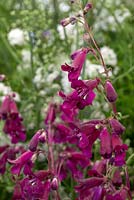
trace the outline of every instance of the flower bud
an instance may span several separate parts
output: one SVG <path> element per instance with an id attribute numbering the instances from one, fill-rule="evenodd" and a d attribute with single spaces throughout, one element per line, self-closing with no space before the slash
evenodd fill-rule
<path id="1" fill-rule="evenodd" d="M 92 4 L 91 3 L 87 3 L 83 11 L 84 15 L 87 14 L 88 11 L 92 8 Z"/>
<path id="2" fill-rule="evenodd" d="M 106 81 L 105 86 L 105 88 L 106 96 L 110 103 L 111 102 L 112 103 L 116 101 L 117 97 L 117 94 L 115 90 L 110 81 Z"/>
<path id="3" fill-rule="evenodd" d="M 57 190 L 58 188 L 58 179 L 55 177 L 54 177 L 51 183 L 51 189 L 53 190 Z"/>
<path id="4" fill-rule="evenodd" d="M 112 129 L 112 133 L 115 134 L 119 135 L 123 133 L 125 131 L 125 127 L 118 121 L 119 120 L 113 119 L 108 120 L 110 121 L 110 124 Z"/>
<path id="5" fill-rule="evenodd" d="M 76 22 L 76 18 L 74 17 L 67 17 L 69 18 L 62 19 L 60 22 L 60 24 L 64 27 L 71 23 L 72 24 L 74 24 Z"/>
<path id="6" fill-rule="evenodd" d="M 35 151 L 36 151 L 39 140 L 39 137 L 41 133 L 39 132 L 41 131 L 37 131 L 37 132 L 32 138 L 30 141 L 29 147 L 30 151 L 34 152 Z"/>

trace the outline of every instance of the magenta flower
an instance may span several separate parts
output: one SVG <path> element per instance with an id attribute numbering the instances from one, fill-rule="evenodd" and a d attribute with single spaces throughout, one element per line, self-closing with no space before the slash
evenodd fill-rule
<path id="1" fill-rule="evenodd" d="M 4 174 L 6 170 L 6 164 L 8 163 L 8 159 L 15 159 L 17 153 L 22 151 L 24 150 L 20 148 L 22 147 L 11 147 L 8 145 L 3 145 L 5 146 L 1 146 L 0 149 L 0 155 L 1 153 L 0 160 L 0 174 Z"/>
<path id="2" fill-rule="evenodd" d="M 118 120 L 114 119 L 110 119 L 109 121 L 112 129 L 112 133 L 115 134 L 119 135 L 123 133 L 125 130 L 125 128 Z"/>
<path id="3" fill-rule="evenodd" d="M 4 99 L 0 108 L 0 115 L 3 120 L 7 119 L 8 115 L 13 114 L 11 113 L 16 113 L 17 115 L 18 111 L 17 106 L 14 100 L 8 95 L 4 98 Z"/>
<path id="4" fill-rule="evenodd" d="M 31 178 L 24 178 L 20 183 L 22 194 L 22 198 L 27 199 L 39 199 L 48 200 L 48 198 L 50 190 L 50 182 L 46 181 L 46 183 L 44 183 L 39 179 L 35 177 Z"/>
<path id="5" fill-rule="evenodd" d="M 114 103 L 115 102 L 117 98 L 117 94 L 115 90 L 110 81 L 107 80 L 105 84 L 105 90 L 107 98 L 109 101 L 109 102 Z"/>
<path id="6" fill-rule="evenodd" d="M 22 197 L 22 193 L 21 188 L 19 183 L 17 183 L 14 188 L 14 190 L 12 200 L 24 200 Z"/>
<path id="7" fill-rule="evenodd" d="M 9 115 L 5 122 L 5 124 L 3 128 L 3 131 L 7 134 L 9 134 L 11 138 L 11 142 L 15 144 L 19 142 L 20 141 L 25 141 L 26 137 L 26 132 L 24 126 L 22 124 L 22 118 L 17 114 L 19 113 L 13 113 Z"/>
<path id="8" fill-rule="evenodd" d="M 30 151 L 27 151 L 25 152 L 19 157 L 15 160 L 8 159 L 9 163 L 14 164 L 14 165 L 11 169 L 11 173 L 14 174 L 15 174 L 19 175 L 21 171 L 22 167 L 23 169 L 23 171 L 25 175 L 30 174 L 32 174 L 31 169 L 33 165 L 32 166 L 32 162 L 31 159 L 34 154 L 34 153 Z"/>
<path id="9" fill-rule="evenodd" d="M 116 146 L 121 146 L 123 144 L 122 140 L 119 135 L 115 134 L 112 134 L 112 146 L 113 150 L 114 150 Z"/>
<path id="10" fill-rule="evenodd" d="M 122 179 L 121 174 L 119 169 L 116 169 L 113 175 L 112 180 L 113 185 L 118 186 L 118 187 L 121 186 L 122 182 Z"/>
<path id="11" fill-rule="evenodd" d="M 20 141 L 25 141 L 26 137 L 26 132 L 24 127 L 22 123 L 22 119 L 23 120 L 18 111 L 17 106 L 15 102 L 12 98 L 11 96 L 6 96 L 0 108 L 0 118 L 4 120 L 5 120 L 5 122 L 3 130 L 6 134 L 9 134 L 11 138 L 11 142 L 15 144 Z"/>
<path id="12" fill-rule="evenodd" d="M 90 178 L 84 179 L 79 181 L 79 185 L 77 186 L 75 186 L 75 190 L 79 193 L 79 197 L 78 200 L 94 199 L 93 198 L 93 196 L 96 196 L 96 190 L 98 187 L 99 193 L 100 195 L 96 198 L 100 199 L 98 198 L 102 196 L 102 189 L 100 188 L 101 184 L 105 182 L 105 178 L 103 177 L 92 177 Z M 97 193 L 98 195 L 98 192 Z"/>
<path id="13" fill-rule="evenodd" d="M 110 158 L 112 155 L 112 148 L 111 141 L 111 137 L 107 129 L 107 128 L 104 127 L 100 134 L 100 138 L 99 136 L 100 140 L 100 154 L 105 158 Z"/>
<path id="14" fill-rule="evenodd" d="M 82 68 L 86 58 L 86 56 L 89 51 L 89 49 L 87 48 L 83 48 L 81 49 L 76 51 L 71 55 L 72 61 L 73 59 L 71 66 L 66 64 L 61 66 L 61 67 L 63 71 L 67 71 L 68 73 L 68 78 L 71 83 L 73 80 L 77 80 L 80 75 Z"/>
<path id="15" fill-rule="evenodd" d="M 46 140 L 47 135 L 45 131 L 42 129 L 40 130 L 38 130 L 35 135 L 34 135 L 30 141 L 29 146 L 30 151 L 34 152 L 35 151 L 36 151 L 38 143 L 41 142 L 43 142 L 43 144 Z"/>
<path id="16" fill-rule="evenodd" d="M 97 160 L 94 164 L 92 168 L 92 170 L 94 170 L 98 172 L 100 174 L 105 174 L 106 170 L 106 159 L 101 159 L 103 160 Z"/>
<path id="17" fill-rule="evenodd" d="M 68 141 L 68 137 L 70 136 L 70 132 L 71 132 L 70 128 L 68 127 L 64 124 L 60 124 L 62 123 L 58 124 L 55 124 L 54 129 L 55 129 L 54 134 L 54 142 L 57 143 L 63 143 Z"/>
<path id="18" fill-rule="evenodd" d="M 61 105 L 63 109 L 71 110 L 71 109 L 75 108 L 80 109 L 84 109 L 85 107 L 86 106 L 91 105 L 96 95 L 95 94 L 93 91 L 98 85 L 99 84 L 99 80 L 97 79 L 93 80 L 86 81 L 78 80 L 74 80 L 71 85 L 75 90 L 73 92 L 66 96 L 63 92 L 58 94 L 63 98 L 64 101 L 62 105 Z"/>
<path id="19" fill-rule="evenodd" d="M 125 163 L 126 151 L 128 150 L 128 146 L 125 144 L 121 145 L 119 147 L 119 145 L 115 147 L 114 152 L 115 156 L 114 160 L 115 166 L 123 166 Z"/>
<path id="20" fill-rule="evenodd" d="M 66 178 L 67 172 L 69 170 L 74 178 L 81 178 L 83 177 L 81 169 L 83 169 L 90 165 L 89 160 L 89 159 L 84 156 L 83 155 L 81 152 L 74 151 L 73 149 L 66 149 L 65 151 L 60 154 L 60 158 L 61 158 L 58 162 L 58 167 L 62 161 L 63 163 L 63 164 L 60 170 L 60 172 L 59 176 L 60 180 L 62 180 Z M 63 161 L 64 159 L 64 163 Z"/>

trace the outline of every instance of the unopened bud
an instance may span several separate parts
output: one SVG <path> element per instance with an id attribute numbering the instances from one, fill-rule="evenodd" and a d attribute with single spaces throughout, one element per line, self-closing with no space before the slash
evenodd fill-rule
<path id="1" fill-rule="evenodd" d="M 59 186 L 58 181 L 59 180 L 55 177 L 54 177 L 51 183 L 51 189 L 53 190 L 57 190 L 58 188 L 58 184 Z"/>
<path id="2" fill-rule="evenodd" d="M 66 18 L 62 20 L 61 20 L 60 24 L 64 27 L 71 23 L 72 24 L 76 23 L 76 18 L 74 17 L 69 17 L 67 18 Z"/>
<path id="3" fill-rule="evenodd" d="M 88 11 L 92 8 L 92 4 L 91 3 L 87 3 L 83 11 L 84 15 L 87 14 Z"/>
<path id="4" fill-rule="evenodd" d="M 110 81 L 106 81 L 105 85 L 105 89 L 107 100 L 108 98 L 109 102 L 114 103 L 115 102 L 117 98 L 117 94 L 113 86 Z"/>

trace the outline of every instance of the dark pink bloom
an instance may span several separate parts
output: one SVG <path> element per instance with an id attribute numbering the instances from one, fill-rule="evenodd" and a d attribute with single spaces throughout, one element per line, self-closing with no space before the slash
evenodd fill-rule
<path id="1" fill-rule="evenodd" d="M 8 116 L 10 114 L 14 113 L 18 114 L 18 111 L 17 106 L 15 102 L 12 97 L 11 98 L 8 94 L 3 101 L 1 106 L 0 109 L 0 115 L 3 120 L 5 120 Z"/>
<path id="2" fill-rule="evenodd" d="M 115 134 L 112 134 L 112 147 L 114 151 L 115 147 L 119 145 L 120 147 L 123 143 L 122 140 L 119 135 Z"/>
<path id="3" fill-rule="evenodd" d="M 105 174 L 106 170 L 106 159 L 101 159 L 103 160 L 97 160 L 94 164 L 92 168 L 92 170 L 94 170 L 98 172 L 100 174 Z"/>
<path id="4" fill-rule="evenodd" d="M 46 181 L 48 182 L 44 183 L 37 178 L 35 177 L 31 178 L 24 178 L 20 183 L 22 194 L 22 198 L 27 199 L 39 199 L 48 200 L 48 198 L 50 190 L 50 182 Z M 45 196 L 44 198 L 44 194 L 45 192 Z M 49 188 L 48 186 L 49 184 Z"/>
<path id="5" fill-rule="evenodd" d="M 112 179 L 112 183 L 116 186 L 121 186 L 122 183 L 122 179 L 121 174 L 119 169 L 116 169 L 113 175 Z"/>
<path id="6" fill-rule="evenodd" d="M 22 123 L 22 119 L 23 120 L 18 111 L 17 106 L 15 102 L 12 97 L 8 95 L 9 96 L 6 96 L 0 108 L 0 118 L 4 120 L 5 120 L 5 122 L 3 130 L 6 134 L 9 134 L 11 138 L 11 142 L 15 144 L 20 141 L 25 141 L 26 137 L 26 132 L 24 127 Z"/>
<path id="7" fill-rule="evenodd" d="M 116 167 L 117 166 L 123 166 L 125 164 L 126 152 L 128 150 L 128 146 L 125 144 L 124 144 L 120 146 L 119 145 L 115 147 L 114 151 L 115 155 L 114 162 Z"/>
<path id="8" fill-rule="evenodd" d="M 119 190 L 118 190 L 115 192 L 111 194 L 106 195 L 106 200 L 124 200 L 128 199 L 128 191 L 124 188 L 123 187 Z"/>
<path id="9" fill-rule="evenodd" d="M 19 175 L 21 171 L 22 167 L 23 169 L 24 174 L 31 174 L 32 163 L 31 159 L 34 153 L 30 151 L 27 151 L 25 152 L 19 157 L 15 160 L 8 159 L 9 163 L 14 164 L 14 165 L 11 169 L 11 173 L 14 174 L 15 174 Z"/>
<path id="10" fill-rule="evenodd" d="M 69 82 L 70 81 L 77 80 L 80 75 L 82 68 L 86 58 L 86 56 L 89 51 L 89 49 L 87 48 L 83 48 L 79 50 L 78 50 L 71 55 L 71 56 L 73 60 L 71 66 L 66 64 L 61 66 L 61 67 L 63 71 L 67 71 L 68 73 Z"/>
<path id="11" fill-rule="evenodd" d="M 104 194 L 104 190 L 102 186 L 99 186 L 94 189 L 94 194 L 92 200 L 103 200 Z"/>
<path id="12" fill-rule="evenodd" d="M 22 124 L 22 118 L 17 114 L 19 113 L 13 113 L 9 115 L 5 122 L 5 124 L 3 128 L 3 131 L 7 134 L 9 134 L 11 138 L 11 142 L 15 144 L 19 142 L 20 141 L 25 141 L 26 137 L 26 132 L 24 126 Z"/>
<path id="13" fill-rule="evenodd" d="M 90 178 L 84 179 L 79 181 L 79 185 L 77 186 L 75 186 L 76 191 L 79 193 L 80 197 L 81 198 L 77 198 L 80 200 L 84 200 L 84 199 L 86 200 L 87 198 L 87 196 L 89 200 L 90 199 L 92 192 L 93 191 L 89 189 L 96 188 L 96 186 L 99 186 L 106 180 L 102 177 L 92 177 Z M 88 197 L 87 195 L 87 191 L 90 191 L 88 195 L 89 195 Z M 101 197 L 101 193 L 100 191 L 100 195 Z"/>
<path id="14" fill-rule="evenodd" d="M 72 174 L 73 177 L 76 178 L 81 178 L 83 177 L 81 169 L 83 169 L 88 166 L 89 166 L 90 162 L 89 164 L 89 159 L 87 157 L 83 156 L 84 155 L 80 152 L 75 151 L 72 149 L 66 149 L 65 151 L 60 154 L 61 160 L 59 160 L 59 166 L 62 161 L 62 159 L 64 160 L 63 165 L 60 171 L 59 178 L 61 179 L 66 178 L 67 173 L 65 173 L 69 170 Z"/>
<path id="15" fill-rule="evenodd" d="M 69 109 L 65 107 L 64 107 L 63 103 L 60 107 L 61 113 L 61 119 L 66 122 L 70 122 L 78 120 L 76 118 L 76 117 L 78 114 L 78 109 L 73 107 L 74 108 Z"/>
<path id="16" fill-rule="evenodd" d="M 112 103 L 116 101 L 117 97 L 117 94 L 115 90 L 110 81 L 106 81 L 105 86 L 105 88 L 106 96 L 110 103 L 111 102 Z"/>
<path id="17" fill-rule="evenodd" d="M 70 133 L 71 131 L 69 127 L 68 127 L 64 124 L 60 124 L 62 123 L 58 124 L 55 124 L 54 129 L 55 127 L 54 136 L 54 141 L 57 143 L 61 143 L 69 141 L 68 140 L 69 135 L 70 137 Z"/>
<path id="18" fill-rule="evenodd" d="M 60 92 L 59 94 L 64 100 L 63 105 L 62 103 L 62 108 L 64 109 L 71 110 L 73 108 L 84 109 L 85 107 L 86 106 L 91 105 L 96 95 L 95 94 L 93 91 L 98 85 L 99 84 L 99 80 L 97 79 L 93 80 L 86 81 L 78 80 L 74 80 L 71 85 L 75 90 L 67 96 L 62 92 L 62 95 Z"/>
<path id="19" fill-rule="evenodd" d="M 8 153 L 6 152 L 4 152 L 0 158 L 0 174 L 4 174 L 6 170 L 6 162 L 7 164 Z"/>
<path id="20" fill-rule="evenodd" d="M 109 121 L 112 129 L 112 133 L 115 134 L 119 135 L 123 133 L 125 130 L 125 128 L 118 120 L 114 119 L 110 119 Z"/>
<path id="21" fill-rule="evenodd" d="M 14 190 L 12 200 L 23 200 L 22 197 L 22 193 L 21 188 L 19 183 L 17 183 L 14 188 Z"/>
<path id="22" fill-rule="evenodd" d="M 42 129 L 40 130 L 38 130 L 35 135 L 34 135 L 30 141 L 29 146 L 30 151 L 34 152 L 35 151 L 36 151 L 38 143 L 41 142 L 45 142 L 47 135 L 46 137 L 46 132 Z"/>
<path id="23" fill-rule="evenodd" d="M 79 144 L 81 146 L 79 146 L 83 153 L 85 155 L 89 158 L 93 157 L 92 156 L 92 148 L 94 143 L 99 137 L 100 133 L 100 129 L 97 129 L 96 126 L 97 125 L 96 122 L 98 121 L 92 121 L 90 124 L 90 120 L 89 122 L 83 123 L 79 125 L 79 130 L 80 128 L 79 135 L 78 134 L 79 138 L 82 138 L 83 142 L 83 146 Z M 84 138 L 82 137 L 85 136 Z M 88 144 L 87 142 L 88 140 Z M 99 122 L 98 123 L 99 125 Z"/>
<path id="24" fill-rule="evenodd" d="M 99 136 L 100 140 L 100 154 L 105 158 L 110 158 L 112 155 L 112 148 L 111 141 L 111 137 L 107 129 L 107 128 L 104 127 L 100 134 L 100 138 Z"/>

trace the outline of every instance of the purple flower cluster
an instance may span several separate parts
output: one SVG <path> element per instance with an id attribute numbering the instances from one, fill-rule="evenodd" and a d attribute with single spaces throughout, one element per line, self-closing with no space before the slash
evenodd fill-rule
<path id="1" fill-rule="evenodd" d="M 3 132 L 4 132 L 10 136 L 11 140 L 12 143 L 15 144 L 19 142 L 20 141 L 25 141 L 26 137 L 25 129 L 22 123 L 23 120 L 17 108 L 17 106 L 15 102 L 12 97 L 12 96 L 7 95 L 4 99 L 0 108 L 0 120 L 3 120 L 5 123 L 3 128 Z"/>
<path id="2" fill-rule="evenodd" d="M 58 188 L 61 182 L 67 178 L 69 174 L 78 184 L 74 189 L 78 195 L 77 200 L 96 199 L 105 199 L 109 200 L 115 198 L 125 200 L 129 194 L 129 189 L 125 184 L 123 187 L 123 180 L 120 167 L 125 165 L 126 152 L 128 148 L 126 144 L 123 144 L 121 137 L 122 133 L 125 131 L 125 127 L 119 122 L 115 116 L 104 119 L 94 119 L 84 122 L 80 121 L 78 117 L 79 110 L 83 109 L 87 106 L 91 106 L 95 98 L 97 90 L 101 82 L 100 78 L 98 78 L 87 80 L 81 80 L 80 76 L 88 50 L 84 48 L 76 51 L 70 56 L 73 60 L 72 65 L 67 68 L 66 71 L 62 64 L 61 69 L 68 72 L 68 78 L 71 83 L 72 91 L 67 95 L 60 91 L 59 94 L 62 97 L 63 101 L 59 106 L 54 103 L 50 103 L 46 117 L 44 121 L 45 125 L 45 129 L 38 130 L 29 143 L 29 150 L 25 151 L 19 158 L 12 160 L 8 158 L 8 162 L 12 163 L 11 173 L 19 176 L 22 171 L 24 178 L 16 183 L 13 199 L 19 198 L 17 196 L 23 199 L 43 199 L 48 200 L 51 192 L 55 199 L 60 199 L 58 191 Z M 38 157 L 39 153 L 44 151 L 40 148 L 40 144 L 47 145 L 48 150 L 45 154 L 48 161 L 48 170 L 33 171 L 35 161 Z M 104 92 L 110 104 L 115 104 L 117 97 L 115 90 L 110 82 L 106 80 L 104 88 Z M 93 147 L 96 141 L 100 141 L 100 152 L 101 157 L 100 161 L 92 162 L 93 154 Z M 54 150 L 58 143 L 64 145 L 59 148 L 59 152 L 56 152 L 56 156 L 54 156 Z M 57 120 L 56 116 L 61 117 L 61 121 Z M 86 168 L 86 179 L 83 172 Z"/>

